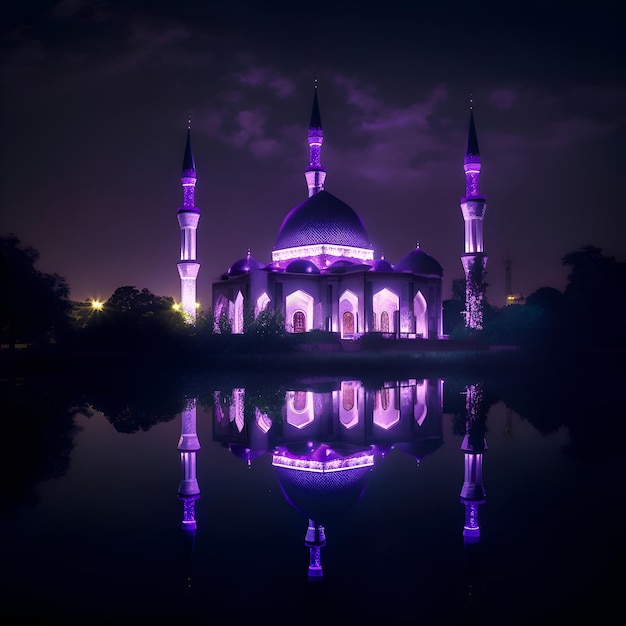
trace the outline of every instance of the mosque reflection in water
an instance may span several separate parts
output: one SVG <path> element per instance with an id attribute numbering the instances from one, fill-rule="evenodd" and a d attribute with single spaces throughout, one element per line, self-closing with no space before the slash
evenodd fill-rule
<path id="1" fill-rule="evenodd" d="M 213 440 L 219 442 L 248 464 L 266 453 L 272 454 L 272 465 L 286 502 L 308 519 L 303 543 L 309 550 L 308 579 L 313 582 L 323 579 L 322 550 L 326 543 L 325 525 L 349 503 L 358 502 L 367 487 L 368 478 L 387 454 L 395 450 L 411 456 L 419 463 L 442 446 L 443 381 L 439 379 L 392 381 L 376 389 L 366 388 L 361 381 L 353 380 L 303 386 L 286 392 L 274 409 L 262 409 L 247 401 L 245 388 L 213 392 Z M 480 539 L 479 508 L 486 500 L 482 474 L 483 453 L 487 450 L 481 386 L 477 384 L 465 386 L 465 434 L 460 448 L 464 456 L 464 472 L 459 501 L 465 506 L 463 537 L 468 552 Z M 196 534 L 195 503 L 200 496 L 196 467 L 196 454 L 201 448 L 196 429 L 196 399 L 191 399 L 182 415 L 178 448 L 181 460 L 181 477 L 177 496 L 183 503 L 182 529 L 192 541 Z"/>

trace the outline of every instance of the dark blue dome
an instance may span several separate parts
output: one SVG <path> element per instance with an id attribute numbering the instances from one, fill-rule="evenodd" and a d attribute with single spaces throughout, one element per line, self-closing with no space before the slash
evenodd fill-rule
<path id="1" fill-rule="evenodd" d="M 390 272 L 394 271 L 392 264 L 387 261 L 383 258 L 375 261 L 372 265 L 372 271 L 386 272 Z"/>
<path id="2" fill-rule="evenodd" d="M 320 270 L 314 263 L 306 259 L 296 259 L 288 264 L 284 271 L 291 273 L 310 274 L 320 274 Z"/>
<path id="3" fill-rule="evenodd" d="M 320 191 L 295 207 L 287 214 L 279 230 L 274 250 L 277 250 L 317 244 L 326 244 L 364 248 L 370 248 L 370 241 L 364 225 L 360 218 L 353 209 L 333 195 L 325 191 Z"/>
<path id="4" fill-rule="evenodd" d="M 327 268 L 327 271 L 333 273 L 342 273 L 346 271 L 350 268 L 356 267 L 357 265 L 351 261 L 345 260 L 340 260 L 335 262 Z"/>
<path id="5" fill-rule="evenodd" d="M 395 264 L 395 271 L 402 272 L 409 272 L 422 275 L 431 275 L 442 276 L 443 270 L 440 264 L 431 256 L 424 252 L 418 247 Z"/>
<path id="6" fill-rule="evenodd" d="M 265 267 L 263 263 L 253 258 L 248 251 L 247 256 L 233 263 L 226 274 L 229 276 L 234 276 L 247 273 L 252 270 L 261 269 Z"/>

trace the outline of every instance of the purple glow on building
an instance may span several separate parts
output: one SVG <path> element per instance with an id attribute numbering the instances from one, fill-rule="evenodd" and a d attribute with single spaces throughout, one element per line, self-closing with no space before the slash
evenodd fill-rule
<path id="1" fill-rule="evenodd" d="M 480 528 L 478 518 L 478 510 L 479 502 L 470 502 L 466 504 L 465 518 L 465 522 L 463 530 L 463 534 L 464 538 L 467 542 L 478 541 L 480 537 Z"/>
<path id="2" fill-rule="evenodd" d="M 323 569 L 321 563 L 321 549 L 326 543 L 325 529 L 322 525 L 310 519 L 305 538 L 305 545 L 309 547 L 309 558 L 308 577 L 311 582 L 315 582 L 321 580 L 323 576 Z"/>
<path id="3" fill-rule="evenodd" d="M 464 237 L 465 241 L 464 252 L 461 259 L 465 274 L 466 286 L 465 326 L 473 330 L 481 330 L 483 326 L 483 310 L 485 295 L 484 275 L 487 261 L 484 251 L 483 242 L 483 224 L 486 207 L 486 199 L 480 195 L 479 182 L 481 163 L 474 120 L 473 111 L 470 109 L 470 121 L 466 154 L 464 160 L 465 184 L 465 196 L 461 198 L 461 208 L 465 226 Z"/>
<path id="4" fill-rule="evenodd" d="M 194 324 L 196 317 L 196 282 L 200 266 L 196 259 L 197 252 L 196 247 L 196 232 L 201 212 L 195 207 L 195 196 L 196 174 L 195 163 L 191 146 L 190 129 L 188 127 L 187 140 L 183 160 L 181 183 L 183 188 L 183 206 L 177 210 L 177 217 L 181 233 L 181 241 L 180 260 L 177 265 L 181 284 L 181 308 L 186 321 Z"/>
<path id="5" fill-rule="evenodd" d="M 323 190 L 326 176 L 325 168 L 321 164 L 321 149 L 323 142 L 323 133 L 318 103 L 317 86 L 316 82 L 315 87 L 313 106 L 308 134 L 309 154 L 309 164 L 305 171 L 305 177 L 310 197 Z"/>
<path id="6" fill-rule="evenodd" d="M 183 501 L 183 518 L 181 524 L 181 529 L 187 532 L 193 531 L 197 531 L 197 523 L 195 517 L 195 502 L 197 498 L 181 498 Z"/>
<path id="7" fill-rule="evenodd" d="M 483 454 L 487 448 L 486 441 L 484 437 L 484 415 L 483 392 L 480 384 L 466 385 L 466 430 L 461 447 L 464 452 L 464 479 L 460 495 L 460 501 L 465 507 L 465 521 L 463 531 L 463 535 L 465 543 L 475 543 L 480 539 L 479 513 L 479 506 L 486 501 L 486 494 L 483 483 L 482 469 L 483 463 Z"/>
<path id="8" fill-rule="evenodd" d="M 328 448 L 325 453 L 329 456 L 328 460 L 322 460 L 316 457 L 317 448 L 309 454 L 300 456 L 296 456 L 286 450 L 274 452 L 272 460 L 272 466 L 311 472 L 333 472 L 349 470 L 357 468 L 370 467 L 374 465 L 374 456 L 373 452 L 359 452 L 347 457 L 338 456 L 332 449 Z"/>
<path id="9" fill-rule="evenodd" d="M 200 490 L 197 478 L 196 454 L 200 447 L 196 429 L 196 398 L 188 400 L 186 407 L 181 414 L 181 433 L 178 444 L 178 450 L 180 451 L 181 477 L 178 488 L 178 498 L 183 501 L 183 516 L 181 528 L 188 533 L 195 533 L 196 528 L 195 511 L 195 502 L 200 496 Z"/>

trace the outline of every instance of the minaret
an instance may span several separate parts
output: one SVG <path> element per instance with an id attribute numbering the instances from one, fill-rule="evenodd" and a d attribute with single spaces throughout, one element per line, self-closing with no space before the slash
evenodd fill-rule
<path id="1" fill-rule="evenodd" d="M 177 214 L 178 221 L 181 231 L 181 251 L 178 269 L 181 281 L 181 305 L 185 320 L 189 323 L 194 323 L 196 318 L 196 281 L 200 266 L 196 259 L 196 232 L 201 212 L 195 206 L 194 200 L 196 180 L 196 172 L 194 159 L 192 151 L 190 134 L 191 120 L 189 120 L 186 145 L 184 154 L 181 179 L 183 190 L 183 206 L 178 209 Z"/>
<path id="2" fill-rule="evenodd" d="M 321 164 L 321 149 L 323 142 L 323 133 L 319 109 L 317 91 L 317 79 L 315 79 L 314 96 L 311 118 L 308 134 L 309 154 L 310 154 L 309 163 L 305 171 L 305 177 L 307 182 L 309 197 L 310 197 L 323 190 L 326 174 L 325 168 Z"/>
<path id="3" fill-rule="evenodd" d="M 325 529 L 321 524 L 309 519 L 308 527 L 305 538 L 305 544 L 309 549 L 309 555 L 308 580 L 312 582 L 317 582 L 322 580 L 323 576 L 323 569 L 321 563 L 321 548 L 326 545 Z"/>
<path id="4" fill-rule="evenodd" d="M 486 208 L 486 198 L 479 193 L 479 179 L 481 168 L 479 151 L 472 106 L 470 104 L 470 118 L 467 148 L 464 160 L 464 168 L 466 183 L 466 190 L 460 204 L 465 224 L 465 249 L 461 259 L 465 273 L 466 283 L 466 299 L 465 322 L 466 327 L 473 330 L 481 330 L 483 326 L 482 313 L 484 295 L 484 276 L 487 260 L 483 250 L 483 221 Z"/>
<path id="5" fill-rule="evenodd" d="M 181 467 L 181 478 L 178 489 L 178 499 L 183 502 L 183 515 L 181 526 L 186 538 L 188 551 L 187 562 L 189 568 L 186 578 L 187 589 L 191 589 L 192 575 L 191 568 L 197 528 L 195 516 L 195 504 L 201 495 L 197 479 L 196 468 L 196 453 L 201 448 L 196 431 L 196 399 L 190 399 L 181 416 L 181 434 L 178 444 L 178 449 L 180 453 Z"/>

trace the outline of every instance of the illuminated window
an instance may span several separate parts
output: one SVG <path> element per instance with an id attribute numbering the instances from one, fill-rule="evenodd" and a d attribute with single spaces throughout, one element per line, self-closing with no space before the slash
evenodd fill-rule
<path id="1" fill-rule="evenodd" d="M 387 333 L 390 332 L 389 314 L 386 310 L 381 313 L 381 332 Z"/>
<path id="2" fill-rule="evenodd" d="M 381 406 L 384 411 L 388 410 L 390 405 L 390 393 L 388 388 L 385 388 L 381 390 Z"/>
<path id="3" fill-rule="evenodd" d="M 304 391 L 295 391 L 293 395 L 293 408 L 295 411 L 302 412 L 307 408 L 307 393 Z"/>
<path id="4" fill-rule="evenodd" d="M 306 320 L 305 315 L 303 311 L 296 311 L 293 316 L 293 333 L 301 333 L 305 332 L 306 328 Z"/>
<path id="5" fill-rule="evenodd" d="M 354 407 L 355 401 L 355 388 L 351 386 L 347 386 L 342 389 L 342 403 L 343 409 L 347 411 L 351 411 Z"/>
<path id="6" fill-rule="evenodd" d="M 343 334 L 352 334 L 355 332 L 354 323 L 354 315 L 349 311 L 345 311 L 343 314 Z"/>

